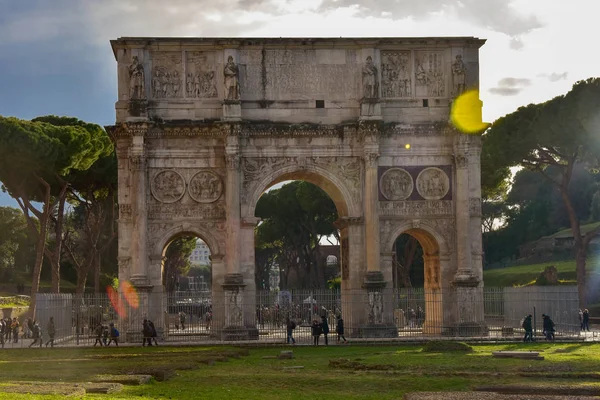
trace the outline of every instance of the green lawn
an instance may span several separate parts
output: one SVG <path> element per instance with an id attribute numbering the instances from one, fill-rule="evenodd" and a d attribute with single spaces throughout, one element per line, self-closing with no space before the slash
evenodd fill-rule
<path id="1" fill-rule="evenodd" d="M 580 230 L 582 235 L 594 229 L 600 225 L 600 222 L 596 222 L 591 224 L 581 225 Z M 569 228 L 562 230 L 550 236 L 553 237 L 557 238 L 564 237 L 572 237 L 572 232 L 570 228 Z"/>
<path id="2" fill-rule="evenodd" d="M 321 347 L 253 348 L 249 350 L 217 347 L 209 348 L 170 348 L 160 347 L 146 348 L 20 349 L 1 352 L 0 367 L 1 387 L 16 381 L 85 382 L 97 374 L 135 372 L 165 369 L 177 369 L 177 373 L 171 379 L 140 386 L 127 386 L 122 393 L 107 395 L 87 395 L 86 398 L 154 399 L 158 398 L 187 399 L 205 398 L 216 399 L 399 399 L 407 392 L 422 391 L 467 391 L 478 385 L 508 383 L 546 386 L 566 384 L 587 385 L 598 383 L 600 368 L 600 344 L 537 344 L 476 345 L 473 353 L 424 353 L 420 345 L 382 346 L 339 346 Z M 542 349 L 545 361 L 537 361 L 491 358 L 491 350 Z M 62 399 L 64 395 L 44 396 L 0 394 L 0 399 Z M 277 355 L 281 349 L 292 349 L 296 357 L 292 360 L 267 359 L 263 357 Z M 212 357 L 222 360 L 211 366 L 205 362 Z M 285 369 L 293 366 L 303 366 L 303 369 Z M 565 349 L 564 353 L 554 352 L 558 348 Z"/>
<path id="3" fill-rule="evenodd" d="M 559 280 L 569 284 L 575 284 L 576 280 L 576 271 L 575 260 L 569 261 L 550 262 L 537 264 L 517 266 L 488 270 L 484 270 L 483 276 L 485 286 L 490 287 L 523 286 L 533 283 L 542 271 L 548 266 L 553 265 L 557 268 Z M 588 276 L 600 274 L 600 257 L 596 257 L 588 259 L 587 266 Z"/>

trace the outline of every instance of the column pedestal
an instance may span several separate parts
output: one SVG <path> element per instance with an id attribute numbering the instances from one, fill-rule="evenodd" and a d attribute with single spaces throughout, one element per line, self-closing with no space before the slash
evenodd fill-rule
<path id="1" fill-rule="evenodd" d="M 231 122 L 241 121 L 241 101 L 237 100 L 225 100 L 223 103 L 223 109 L 222 120 L 225 121 L 233 121 Z"/>
<path id="2" fill-rule="evenodd" d="M 393 313 L 393 289 L 386 289 L 386 282 L 382 271 L 369 271 L 365 274 L 363 286 L 366 292 L 367 319 L 368 323 L 360 327 L 360 337 L 375 338 L 394 338 L 398 337 L 398 330 L 394 322 Z"/>
<path id="3" fill-rule="evenodd" d="M 455 336 L 463 336 L 467 337 L 487 335 L 488 331 L 484 318 L 483 301 L 483 289 L 479 284 L 479 280 L 475 277 L 471 275 L 461 275 L 457 274 L 453 282 L 456 292 L 457 322 L 449 333 Z"/>
<path id="4" fill-rule="evenodd" d="M 224 300 L 225 326 L 221 333 L 222 340 L 230 341 L 241 340 L 254 340 L 258 339 L 258 332 L 257 328 L 253 326 L 249 326 L 244 319 L 244 306 L 243 302 L 244 296 L 244 282 L 243 275 L 238 273 L 226 274 L 224 279 L 223 288 L 225 298 Z"/>

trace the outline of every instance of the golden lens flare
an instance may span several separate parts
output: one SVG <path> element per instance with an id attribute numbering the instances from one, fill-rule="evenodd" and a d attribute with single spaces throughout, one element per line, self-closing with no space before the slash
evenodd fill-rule
<path id="1" fill-rule="evenodd" d="M 405 144 L 405 149 L 410 149 L 411 147 L 411 145 L 409 144 Z"/>
<path id="2" fill-rule="evenodd" d="M 469 90 L 458 96 L 453 102 L 451 112 L 451 120 L 453 125 L 459 130 L 464 133 L 471 134 L 477 134 L 482 132 L 490 125 L 482 121 L 481 111 L 482 103 L 479 98 L 479 94 L 478 90 Z"/>
<path id="3" fill-rule="evenodd" d="M 131 307 L 136 310 L 139 306 L 139 298 L 137 293 L 134 287 L 129 282 L 125 281 L 121 283 L 121 291 L 123 294 L 127 303 Z"/>
<path id="4" fill-rule="evenodd" d="M 113 287 L 109 286 L 106 288 L 108 296 L 110 300 L 111 304 L 116 312 L 120 317 L 125 317 L 126 313 L 125 306 L 122 301 L 118 293 Z"/>

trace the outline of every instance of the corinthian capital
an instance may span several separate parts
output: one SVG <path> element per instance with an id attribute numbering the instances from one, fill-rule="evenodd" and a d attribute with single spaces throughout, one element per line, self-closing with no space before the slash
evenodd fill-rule
<path id="1" fill-rule="evenodd" d="M 367 167 L 376 167 L 378 166 L 378 162 L 379 154 L 374 152 L 370 152 L 365 154 L 365 163 Z"/>
<path id="2" fill-rule="evenodd" d="M 143 170 L 145 169 L 146 159 L 145 155 L 141 154 L 133 154 L 129 156 L 129 162 L 131 171 L 132 170 Z"/>

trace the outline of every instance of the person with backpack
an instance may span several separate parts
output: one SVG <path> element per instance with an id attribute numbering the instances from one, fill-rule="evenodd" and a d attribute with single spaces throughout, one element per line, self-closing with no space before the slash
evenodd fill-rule
<path id="1" fill-rule="evenodd" d="M 38 322 L 37 321 L 33 321 L 33 327 L 32 331 L 33 333 L 32 337 L 34 340 L 29 346 L 30 348 L 34 345 L 39 341 L 39 347 L 41 348 L 43 344 L 42 333 L 41 329 Z"/>
<path id="2" fill-rule="evenodd" d="M 547 314 L 542 314 L 543 320 L 543 331 L 545 336 L 545 340 L 549 341 L 553 341 L 554 339 L 555 325 L 550 316 L 546 315 Z"/>
<path id="3" fill-rule="evenodd" d="M 290 320 L 289 315 L 286 320 L 287 335 L 287 339 L 286 341 L 288 345 L 291 341 L 293 345 L 294 343 L 295 345 L 295 340 L 293 337 L 293 331 L 296 327 L 296 323 L 291 319 Z"/>
<path id="4" fill-rule="evenodd" d="M 533 338 L 532 319 L 532 315 L 530 314 L 524 318 L 522 325 L 525 331 L 525 335 L 523 341 L 526 342 L 533 342 Z"/>
<path id="5" fill-rule="evenodd" d="M 348 343 L 344 336 L 344 322 L 342 316 L 340 315 L 337 320 L 336 328 L 337 338 L 337 342 L 339 343 L 341 338 L 342 339 L 344 344 Z"/>
<path id="6" fill-rule="evenodd" d="M 120 334 L 119 332 L 114 325 L 114 323 L 111 323 L 109 324 L 110 328 L 110 338 L 107 345 L 105 346 L 110 346 L 110 344 L 114 341 L 115 344 L 118 348 L 118 339 Z"/>

